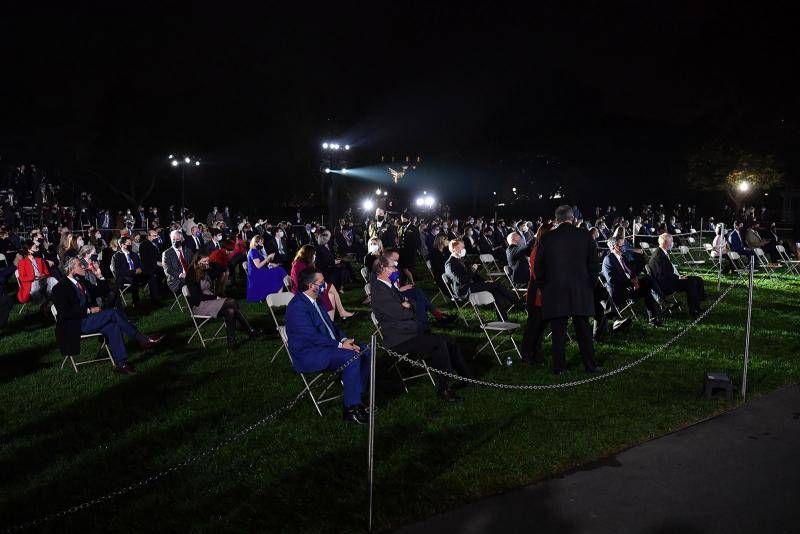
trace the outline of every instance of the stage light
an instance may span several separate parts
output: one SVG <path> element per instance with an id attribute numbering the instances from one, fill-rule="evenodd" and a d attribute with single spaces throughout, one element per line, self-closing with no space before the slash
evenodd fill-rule
<path id="1" fill-rule="evenodd" d="M 427 191 L 423 191 L 423 195 L 427 195 Z"/>
<path id="2" fill-rule="evenodd" d="M 341 173 L 343 174 L 347 174 L 347 170 L 348 169 L 344 168 L 342 170 L 341 168 Z"/>
<path id="3" fill-rule="evenodd" d="M 434 198 L 430 196 L 429 196 L 425 198 L 425 202 L 426 206 L 431 207 L 434 205 Z"/>
<path id="4" fill-rule="evenodd" d="M 198 160 L 196 160 L 195 163 L 196 166 L 199 166 L 200 165 L 200 161 Z"/>
<path id="5" fill-rule="evenodd" d="M 416 201 L 416 205 L 419 206 L 423 206 L 424 202 L 424 199 L 422 198 L 417 198 Z"/>
<path id="6" fill-rule="evenodd" d="M 382 193 L 381 189 L 377 189 L 375 192 L 376 195 L 381 195 Z"/>
<path id="7" fill-rule="evenodd" d="M 339 146 L 338 144 L 334 144 L 330 146 L 335 150 L 339 150 Z"/>
<path id="8" fill-rule="evenodd" d="M 362 206 L 365 211 L 369 211 L 373 209 L 374 205 L 373 201 L 372 201 L 368 199 L 363 201 Z"/>
<path id="9" fill-rule="evenodd" d="M 191 159 L 189 157 L 185 157 L 184 160 L 186 164 L 187 162 L 187 164 L 191 162 Z"/>
<path id="10" fill-rule="evenodd" d="M 388 191 L 384 191 L 383 194 L 385 196 L 389 195 L 388 194 Z"/>
<path id="11" fill-rule="evenodd" d="M 172 154 L 171 155 L 170 153 L 169 158 L 171 161 L 174 157 L 174 155 Z"/>
<path id="12" fill-rule="evenodd" d="M 322 148 L 327 150 L 329 146 L 330 145 L 326 142 L 322 144 Z"/>
<path id="13" fill-rule="evenodd" d="M 497 194 L 497 192 L 495 191 L 493 191 L 493 195 L 496 196 Z"/>
<path id="14" fill-rule="evenodd" d="M 330 168 L 325 168 L 324 171 L 325 173 L 329 173 L 331 172 Z"/>
<path id="15" fill-rule="evenodd" d="M 172 166 L 178 166 L 179 162 L 178 161 L 173 159 L 172 162 Z"/>
<path id="16" fill-rule="evenodd" d="M 348 144 L 345 145 L 345 150 L 350 150 L 350 145 Z"/>
<path id="17" fill-rule="evenodd" d="M 739 191 L 743 192 L 747 192 L 750 188 L 750 184 L 748 181 L 744 180 L 740 182 L 739 181 L 738 187 L 737 185 Z"/>
<path id="18" fill-rule="evenodd" d="M 516 187 L 512 187 L 512 190 L 515 194 L 517 190 L 517 189 Z"/>

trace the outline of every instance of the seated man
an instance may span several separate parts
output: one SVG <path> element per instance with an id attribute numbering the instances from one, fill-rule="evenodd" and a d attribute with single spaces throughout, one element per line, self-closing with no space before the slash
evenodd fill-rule
<path id="1" fill-rule="evenodd" d="M 628 299 L 638 300 L 640 298 L 644 298 L 649 323 L 654 326 L 659 326 L 663 323 L 658 317 L 657 304 L 652 294 L 652 282 L 647 278 L 639 279 L 629 266 L 623 254 L 623 247 L 624 239 L 613 238 L 608 240 L 609 254 L 603 259 L 602 272 L 609 295 L 618 309 L 622 309 Z"/>
<path id="2" fill-rule="evenodd" d="M 66 267 L 67 278 L 58 283 L 53 290 L 52 299 L 57 311 L 56 324 L 56 337 L 62 355 L 77 355 L 80 351 L 80 336 L 99 332 L 105 336 L 109 345 L 116 371 L 128 375 L 135 375 L 136 371 L 131 364 L 127 362 L 127 354 L 122 333 L 135 340 L 144 348 L 149 348 L 159 343 L 164 339 L 164 335 L 145 336 L 117 310 L 100 308 L 92 305 L 95 301 L 94 296 L 90 294 L 89 287 L 80 280 L 86 274 L 81 260 L 75 256 L 68 260 Z"/>
<path id="3" fill-rule="evenodd" d="M 133 305 L 137 306 L 140 300 L 139 293 L 140 288 L 148 284 L 148 276 L 143 272 L 141 259 L 139 255 L 132 250 L 132 239 L 128 236 L 118 239 L 119 249 L 112 258 L 112 263 L 114 275 L 114 281 L 113 288 L 116 295 L 119 295 L 119 292 L 125 284 L 130 284 Z M 151 287 L 151 299 L 154 303 L 158 302 L 158 298 L 157 287 L 154 294 L 152 293 L 154 283 Z"/>
<path id="4" fill-rule="evenodd" d="M 471 292 L 489 291 L 494 297 L 499 309 L 500 320 L 506 322 L 507 310 L 514 305 L 520 304 L 519 298 L 510 290 L 496 283 L 486 282 L 473 270 L 467 268 L 462 259 L 466 254 L 463 241 L 456 239 L 449 243 L 450 256 L 445 263 L 445 272 L 452 285 L 453 293 L 457 298 L 466 299 Z"/>
<path id="5" fill-rule="evenodd" d="M 354 339 L 347 338 L 341 329 L 334 324 L 319 302 L 319 294 L 325 290 L 326 284 L 323 275 L 315 269 L 310 268 L 303 271 L 299 278 L 298 291 L 288 305 L 285 318 L 289 349 L 294 369 L 300 373 L 336 370 L 354 357 L 359 356 L 342 371 L 344 410 L 342 419 L 364 425 L 368 420 L 366 408 L 362 403 L 361 396 L 368 384 L 369 377 L 370 355 L 368 349 L 355 343 Z"/>
<path id="6" fill-rule="evenodd" d="M 190 266 L 193 256 L 189 249 L 184 247 L 183 233 L 180 230 L 176 229 L 170 232 L 170 237 L 172 246 L 162 253 L 162 267 L 164 271 L 169 289 L 178 295 L 185 284 L 185 278 Z"/>
<path id="7" fill-rule="evenodd" d="M 690 315 L 695 318 L 702 313 L 700 302 L 705 299 L 704 284 L 702 278 L 695 276 L 681 276 L 669 257 L 668 252 L 673 246 L 673 237 L 668 233 L 662 233 L 658 238 L 659 247 L 650 259 L 649 264 L 652 275 L 662 292 L 667 294 L 682 291 L 686 293 L 688 306 Z"/>
<path id="8" fill-rule="evenodd" d="M 371 305 L 381 329 L 385 346 L 399 353 L 412 353 L 430 357 L 430 367 L 447 372 L 454 372 L 463 377 L 470 377 L 465 365 L 459 349 L 451 338 L 431 333 L 419 322 L 412 304 L 408 299 L 403 297 L 394 285 L 399 278 L 400 274 L 395 264 L 383 255 L 376 260 L 374 269 L 375 277 L 371 283 Z M 443 375 L 434 372 L 438 396 L 449 402 L 459 402 L 463 400 L 452 391 Z"/>
<path id="9" fill-rule="evenodd" d="M 529 259 L 535 240 L 532 235 L 528 243 L 523 243 L 521 235 L 516 231 L 509 234 L 507 237 L 508 246 L 506 250 L 507 261 L 512 273 L 511 278 L 516 288 L 523 288 L 527 287 L 530 280 L 530 266 Z"/>
<path id="10" fill-rule="evenodd" d="M 41 245 L 39 241 L 28 241 L 21 251 L 22 258 L 18 263 L 17 267 L 20 287 L 17 296 L 18 301 L 23 304 L 29 302 L 40 304 L 47 300 L 58 282 L 56 278 L 50 275 L 49 263 L 41 254 Z"/>
<path id="11" fill-rule="evenodd" d="M 743 222 L 736 220 L 738 221 L 734 221 L 734 230 L 729 234 L 728 238 L 731 250 L 738 253 L 740 256 L 745 257 L 754 256 L 754 251 L 750 248 L 746 247 L 743 232 Z"/>

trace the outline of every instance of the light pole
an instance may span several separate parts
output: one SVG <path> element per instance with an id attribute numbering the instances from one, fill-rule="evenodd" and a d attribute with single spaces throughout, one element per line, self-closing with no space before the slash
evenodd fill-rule
<path id="1" fill-rule="evenodd" d="M 350 151 L 351 147 L 349 144 L 342 144 L 332 141 L 325 141 L 321 146 L 323 152 L 322 163 L 321 167 L 324 173 L 322 174 L 323 196 L 326 202 L 328 210 L 328 214 L 331 221 L 335 221 L 338 214 L 338 193 L 336 189 L 337 184 L 336 172 L 332 173 L 330 169 L 343 169 L 340 174 L 346 174 L 347 163 L 345 154 Z"/>
<path id="2" fill-rule="evenodd" d="M 185 207 L 185 170 L 186 166 L 194 166 L 196 167 L 200 165 L 200 159 L 192 155 L 181 155 L 169 154 L 168 159 L 170 160 L 172 167 L 180 167 L 181 171 L 181 218 L 183 218 Z"/>

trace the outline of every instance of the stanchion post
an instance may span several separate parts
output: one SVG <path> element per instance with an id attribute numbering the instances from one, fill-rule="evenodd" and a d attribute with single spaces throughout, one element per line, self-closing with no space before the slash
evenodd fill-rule
<path id="1" fill-rule="evenodd" d="M 373 333 L 370 344 L 370 371 L 369 394 L 369 420 L 368 443 L 368 532 L 372 532 L 373 520 L 374 478 L 374 442 L 375 420 L 375 389 L 376 367 L 377 340 L 375 334 Z"/>
<path id="2" fill-rule="evenodd" d="M 753 298 L 754 272 L 754 255 L 750 255 L 748 298 L 746 332 L 745 343 L 744 360 L 741 392 L 743 400 L 746 400 L 747 379 L 749 359 L 750 338 L 751 326 L 751 321 Z"/>
<path id="3" fill-rule="evenodd" d="M 723 246 L 720 246 L 717 252 L 718 256 L 718 280 L 717 291 L 719 291 L 721 287 L 722 272 L 723 250 Z M 722 227 L 720 234 L 724 239 L 725 233 L 725 227 L 723 222 Z"/>

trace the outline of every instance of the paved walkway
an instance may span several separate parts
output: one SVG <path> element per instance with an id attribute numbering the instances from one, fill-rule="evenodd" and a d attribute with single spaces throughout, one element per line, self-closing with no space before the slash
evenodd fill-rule
<path id="1" fill-rule="evenodd" d="M 485 499 L 399 530 L 404 534 L 433 533 L 622 533 L 666 534 L 671 533 L 800 533 L 800 387 L 795 385 L 765 396 L 721 416 L 630 449 L 615 456 L 534 485 Z"/>

